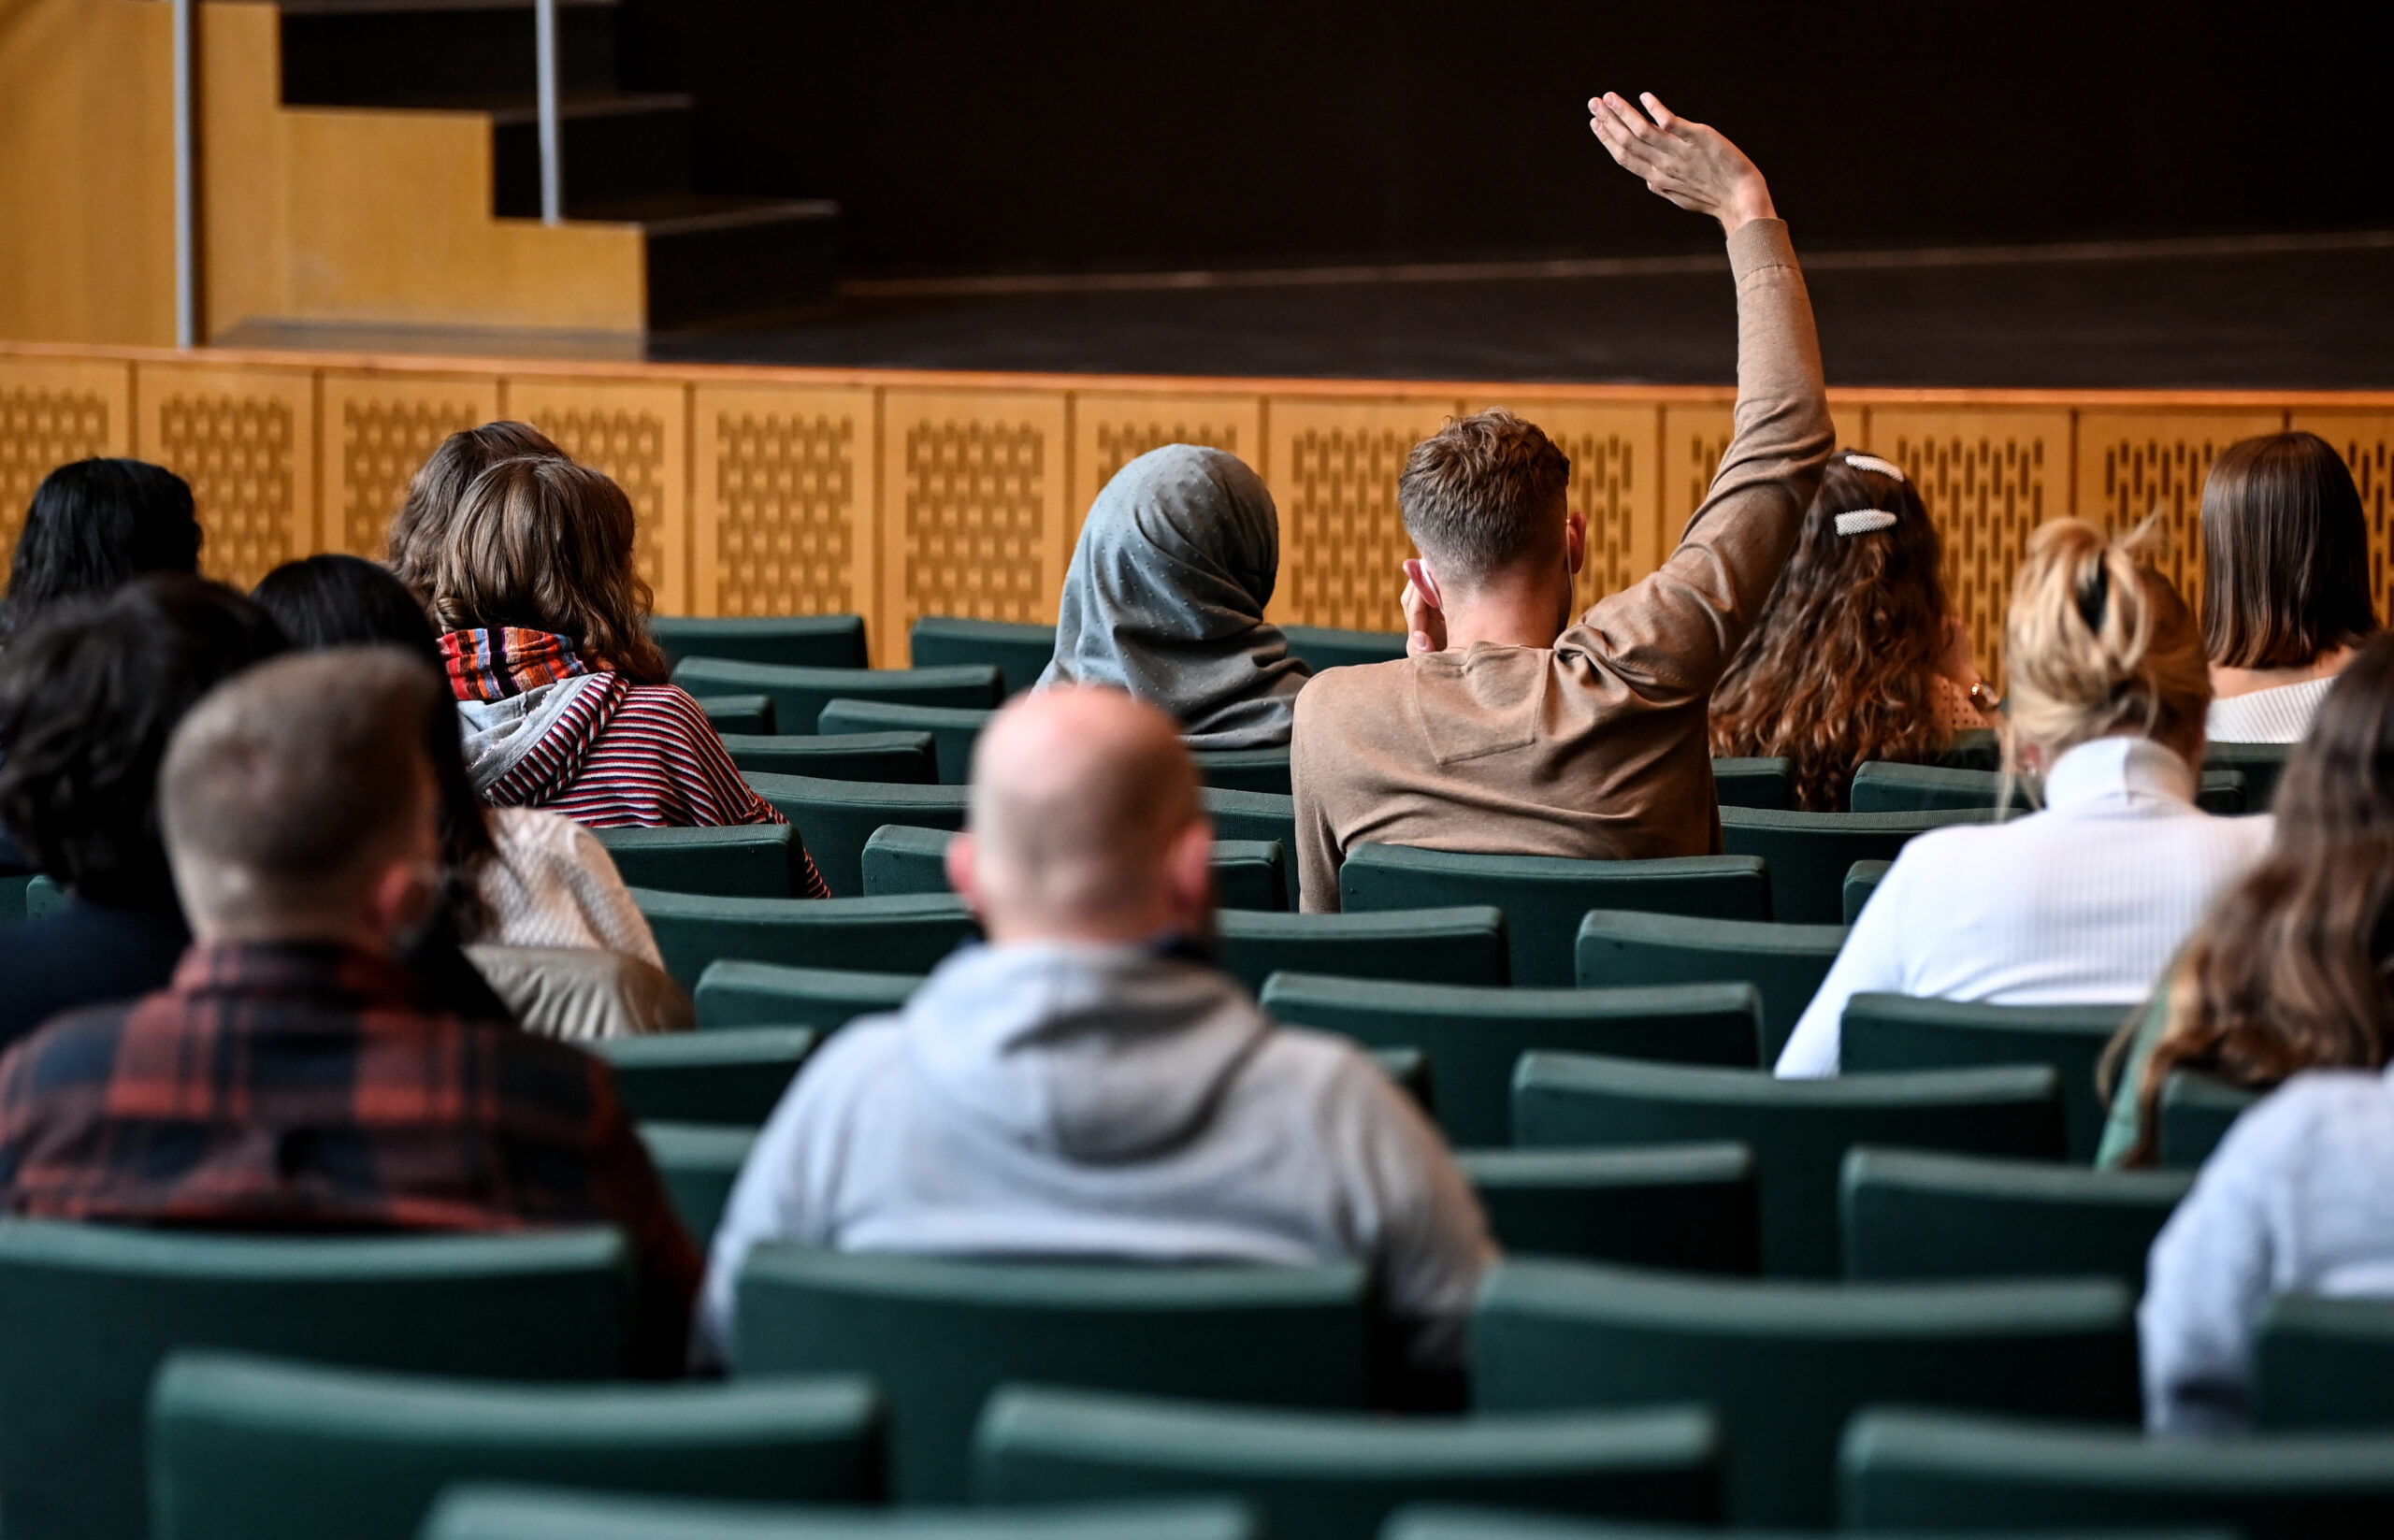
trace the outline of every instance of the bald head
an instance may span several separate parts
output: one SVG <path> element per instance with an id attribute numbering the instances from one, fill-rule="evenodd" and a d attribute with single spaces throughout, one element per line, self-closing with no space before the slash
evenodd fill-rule
<path id="1" fill-rule="evenodd" d="M 1205 909 L 1210 835 L 1199 803 L 1196 770 L 1173 721 L 1155 708 L 1112 688 L 1061 687 L 1027 696 L 1002 710 L 979 738 L 973 760 L 969 842 L 959 842 L 957 885 L 973 900 L 996 940 L 1019 935 L 1130 938 L 1190 924 L 1187 908 Z M 1191 847 L 1196 851 L 1193 884 L 1188 869 Z"/>

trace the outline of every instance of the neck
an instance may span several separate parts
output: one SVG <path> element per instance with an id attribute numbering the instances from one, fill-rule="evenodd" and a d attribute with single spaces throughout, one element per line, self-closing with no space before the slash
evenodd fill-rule
<path id="1" fill-rule="evenodd" d="M 387 957 L 393 952 L 390 939 L 368 925 L 341 923 L 336 920 L 252 917 L 205 919 L 195 925 L 195 939 L 203 943 L 266 945 L 332 945 Z"/>
<path id="2" fill-rule="evenodd" d="M 2353 649 L 2346 646 L 2328 649 L 2304 665 L 2269 669 L 2243 669 L 2214 664 L 2210 669 L 2214 698 L 2230 698 L 2265 689 L 2332 676 L 2341 670 L 2352 656 Z"/>
<path id="3" fill-rule="evenodd" d="M 1536 574 L 1509 574 L 1489 579 L 1465 594 L 1448 596 L 1445 610 L 1448 649 L 1461 651 L 1478 643 L 1506 647 L 1550 648 L 1563 629 L 1567 603 L 1559 603 L 1553 575 L 1542 569 Z"/>

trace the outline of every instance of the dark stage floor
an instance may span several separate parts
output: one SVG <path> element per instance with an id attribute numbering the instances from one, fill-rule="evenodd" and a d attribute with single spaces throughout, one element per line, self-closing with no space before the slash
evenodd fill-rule
<path id="1" fill-rule="evenodd" d="M 687 362 L 1117 373 L 1724 383 L 1733 374 L 1733 315 L 1725 266 L 1717 258 L 1666 259 L 1046 279 L 1018 278 L 850 283 L 831 314 L 752 328 L 583 339 L 250 326 L 220 342 L 435 352 L 567 353 Z M 2394 388 L 2394 232 L 1943 252 L 1819 253 L 1807 258 L 1830 380 L 1839 385 L 2106 388 Z"/>

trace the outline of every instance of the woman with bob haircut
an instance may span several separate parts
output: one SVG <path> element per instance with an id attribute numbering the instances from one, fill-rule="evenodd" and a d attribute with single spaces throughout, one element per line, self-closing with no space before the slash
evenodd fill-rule
<path id="1" fill-rule="evenodd" d="M 2205 482 L 2200 508 L 2203 552 L 2203 629 L 2214 689 L 2207 736 L 2222 742 L 2296 742 L 2353 651 L 2379 630 L 2371 593 L 2368 528 L 2357 488 L 2344 459 L 2324 439 L 2304 431 L 2242 439 L 2218 455 Z"/>
<path id="2" fill-rule="evenodd" d="M 1972 662 L 1967 630 L 1949 606 L 1940 573 L 1941 545 L 1920 497 L 1897 465 L 1871 455 L 1845 450 L 1828 460 L 1819 490 L 1760 621 L 1712 695 L 1711 752 L 1719 756 L 1785 756 L 1792 764 L 1796 809 L 1837 812 L 1847 804 L 1853 771 L 1864 761 L 1923 762 L 1946 751 L 1957 731 L 1990 727 L 1992 697 Z"/>
<path id="3" fill-rule="evenodd" d="M 463 729 L 467 770 L 482 798 L 498 807 L 542 807 L 592 828 L 716 826 L 786 822 L 748 786 L 696 701 L 669 683 L 667 660 L 647 633 L 650 593 L 634 569 L 634 512 L 622 489 L 601 473 L 555 457 L 504 460 L 477 476 L 463 495 L 432 570 L 429 607 Z M 810 858 L 802 857 L 803 897 L 829 896 Z"/>
<path id="4" fill-rule="evenodd" d="M 2041 784 L 2043 810 L 2009 822 L 1940 828 L 1910 841 L 1869 901 L 1777 1063 L 1781 1076 L 1826 1076 L 1839 1072 L 1840 1016 L 1851 996 L 1868 990 L 1995 1003 L 2131 1004 L 2143 998 L 2219 892 L 2253 866 L 2270 836 L 2267 817 L 2215 818 L 2194 804 L 2211 686 L 2196 619 L 2167 580 L 2141 558 L 2150 528 L 2115 540 L 2084 520 L 2062 519 L 2038 529 L 2015 582 L 2006 625 L 2010 694 L 2005 739 L 2006 767 Z"/>

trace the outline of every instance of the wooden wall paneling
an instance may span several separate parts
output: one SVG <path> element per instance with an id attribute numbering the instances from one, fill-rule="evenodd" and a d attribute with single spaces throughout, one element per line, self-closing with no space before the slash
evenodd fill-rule
<path id="1" fill-rule="evenodd" d="M 876 661 L 888 661 L 891 642 L 879 597 L 880 532 L 876 523 L 875 396 L 871 389 L 794 389 L 699 384 L 693 393 L 692 613 L 727 616 L 859 612 L 867 618 L 868 640 Z"/>
<path id="2" fill-rule="evenodd" d="M 1401 630 L 1401 563 L 1414 554 L 1396 506 L 1396 482 L 1410 449 L 1462 408 L 1449 399 L 1334 399 L 1305 395 L 1269 397 L 1266 476 L 1280 515 L 1282 557 L 1279 583 L 1268 614 L 1280 623 L 1391 631 Z"/>
<path id="3" fill-rule="evenodd" d="M 1663 410 L 1659 553 L 1664 555 L 1676 547 L 1690 518 L 1704 500 L 1735 430 L 1733 409 L 1728 405 L 1669 405 Z"/>
<path id="4" fill-rule="evenodd" d="M 692 549 L 689 510 L 688 386 L 673 381 L 627 381 L 540 378 L 510 378 L 505 392 L 506 414 L 541 429 L 572 458 L 610 475 L 627 494 L 636 512 L 636 551 L 640 575 L 653 589 L 659 613 L 690 613 Z"/>
<path id="5" fill-rule="evenodd" d="M 2380 624 L 2394 622 L 2394 561 L 2388 558 L 2394 548 L 2394 412 L 2347 412 L 2298 410 L 2290 414 L 2289 427 L 2316 433 L 2341 453 L 2355 479 L 2369 531 L 2372 588 Z"/>
<path id="6" fill-rule="evenodd" d="M 1076 540 L 1089 506 L 1112 477 L 1132 459 L 1168 443 L 1188 443 L 1214 447 L 1237 455 L 1262 475 L 1265 471 L 1262 397 L 1250 395 L 1158 395 L 1082 391 L 1074 396 L 1073 449 L 1068 510 L 1070 524 L 1068 545 Z"/>
<path id="7" fill-rule="evenodd" d="M 319 425 L 316 377 L 307 369 L 159 362 L 137 365 L 135 378 L 136 421 L 134 453 L 175 471 L 191 483 L 204 536 L 201 563 L 204 574 L 247 591 L 272 568 L 317 549 Z"/>
<path id="8" fill-rule="evenodd" d="M 1577 584 L 1576 608 L 1580 611 L 1653 572 L 1662 559 L 1661 409 L 1646 405 L 1594 406 L 1567 401 L 1508 397 L 1465 402 L 1468 411 L 1504 405 L 1539 425 L 1570 459 L 1569 506 L 1584 513 L 1588 524 L 1587 556 Z"/>
<path id="9" fill-rule="evenodd" d="M 61 464 L 99 455 L 121 455 L 132 453 L 132 366 L 124 363 L 0 356 L 0 561 L 15 549 L 32 495 L 44 478 Z"/>
<path id="10" fill-rule="evenodd" d="M 2077 414 L 2074 512 L 2114 530 L 2125 531 L 2150 514 L 2157 514 L 2168 538 L 2155 560 L 2190 603 L 2199 603 L 2201 565 L 2199 513 L 2202 483 L 2216 453 L 2241 439 L 2283 430 L 2283 411 L 2210 410 L 2165 407 L 2149 410 L 2085 410 Z"/>
<path id="11" fill-rule="evenodd" d="M 905 634 L 918 616 L 934 614 L 1022 623 L 1052 623 L 1070 547 L 1068 399 L 1060 392 L 943 392 L 891 388 L 882 393 L 880 514 L 883 532 L 882 614 L 889 656 L 905 659 Z"/>
<path id="12" fill-rule="evenodd" d="M 320 505 L 322 526 L 314 536 L 314 549 L 342 552 L 380 560 L 386 553 L 389 526 L 418 468 L 450 434 L 495 420 L 500 414 L 497 378 L 328 371 L 323 379 L 324 444 Z"/>

